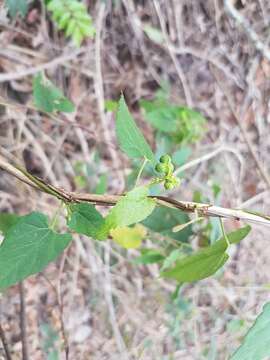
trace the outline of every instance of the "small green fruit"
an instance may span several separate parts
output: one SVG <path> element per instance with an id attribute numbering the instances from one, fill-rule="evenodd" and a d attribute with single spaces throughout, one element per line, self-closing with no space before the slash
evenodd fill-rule
<path id="1" fill-rule="evenodd" d="M 161 163 L 167 164 L 171 162 L 171 157 L 169 155 L 165 154 L 166 155 L 161 156 L 159 162 L 160 160 L 160 164 Z"/>

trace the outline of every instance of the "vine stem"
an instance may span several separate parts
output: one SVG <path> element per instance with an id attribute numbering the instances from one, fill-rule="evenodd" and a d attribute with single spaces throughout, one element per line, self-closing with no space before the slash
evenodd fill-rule
<path id="1" fill-rule="evenodd" d="M 0 155 L 0 168 L 21 181 L 36 189 L 56 197 L 66 203 L 79 202 L 88 202 L 95 205 L 113 206 L 125 195 L 112 195 L 106 194 L 102 195 L 98 194 L 85 194 L 72 192 L 56 187 L 29 173 L 21 167 L 11 164 L 4 157 Z M 231 219 L 239 221 L 241 220 L 246 222 L 269 226 L 270 226 L 270 217 L 263 214 L 245 210 L 225 208 L 217 206 L 211 204 L 190 202 L 186 201 L 180 201 L 164 196 L 151 196 L 151 198 L 155 199 L 158 205 L 164 206 L 181 210 L 188 213 L 196 213 L 201 217 L 214 217 Z"/>

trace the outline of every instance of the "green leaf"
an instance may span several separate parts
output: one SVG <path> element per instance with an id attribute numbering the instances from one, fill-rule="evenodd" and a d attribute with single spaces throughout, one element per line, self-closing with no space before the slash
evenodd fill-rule
<path id="1" fill-rule="evenodd" d="M 145 114 L 145 118 L 158 130 L 162 132 L 171 134 L 176 132 L 178 127 L 178 123 L 177 119 L 178 113 L 178 107 L 174 106 L 166 106 L 162 107 L 159 107 Z"/>
<path id="2" fill-rule="evenodd" d="M 93 238 L 102 240 L 106 238 L 106 235 L 103 235 L 102 230 L 101 230 L 104 225 L 104 219 L 101 214 L 97 211 L 93 205 L 85 203 L 75 204 L 70 206 L 71 213 L 71 217 L 68 221 L 69 228 L 80 234 L 84 234 L 85 235 Z"/>
<path id="3" fill-rule="evenodd" d="M 172 228 L 178 225 L 187 223 L 191 219 L 185 213 L 179 210 L 166 207 L 156 207 L 152 214 L 143 222 L 143 226 L 144 225 L 153 231 L 158 233 L 161 235 L 169 237 L 182 242 L 187 242 L 188 238 L 192 235 L 192 227 L 190 226 L 187 227 L 180 232 L 176 233 L 172 232 Z"/>
<path id="4" fill-rule="evenodd" d="M 58 111 L 65 112 L 73 112 L 75 108 L 71 101 L 66 98 L 63 94 L 58 88 L 54 86 L 52 82 L 46 78 L 44 74 L 40 73 L 34 77 L 33 82 L 33 91 L 34 103 L 37 108 L 45 112 L 49 113 Z"/>
<path id="5" fill-rule="evenodd" d="M 161 98 L 156 95 L 153 101 L 141 100 L 140 103 L 145 112 L 145 119 L 150 122 L 153 126 L 155 128 L 161 132 L 167 134 L 177 143 L 193 143 L 199 140 L 205 132 L 206 126 L 206 119 L 198 112 L 192 109 L 186 107 L 182 107 L 169 102 L 164 96 Z"/>
<path id="6" fill-rule="evenodd" d="M 13 18 L 18 14 L 22 14 L 20 15 L 25 16 L 27 12 L 28 8 L 27 0 L 5 0 L 8 11 L 11 17 Z"/>
<path id="7" fill-rule="evenodd" d="M 227 248 L 227 244 L 226 240 L 223 236 L 221 239 L 216 242 L 212 245 L 204 249 L 200 250 L 189 256 L 187 256 L 177 261 L 175 267 L 167 271 L 161 273 L 161 277 L 175 279 L 180 282 L 191 282 L 199 280 L 208 277 L 216 272 L 220 268 L 225 264 L 229 257 L 226 252 Z M 227 233 L 227 238 L 230 244 L 235 244 L 239 242 L 248 235 L 247 234 L 251 231 L 251 226 L 246 226 L 228 234 Z"/>
<path id="8" fill-rule="evenodd" d="M 141 264 L 145 265 L 146 264 L 150 264 L 157 263 L 165 259 L 165 256 L 163 255 L 158 251 L 154 249 L 142 249 L 141 252 L 142 255 L 134 259 L 132 262 L 136 264 Z"/>
<path id="9" fill-rule="evenodd" d="M 156 205 L 156 201 L 154 199 L 148 198 L 149 190 L 147 186 L 141 186 L 135 188 L 129 192 L 121 199 L 117 203 L 111 210 L 107 216 L 105 220 L 105 228 L 109 230 L 118 227 L 128 226 L 142 221 L 150 215 L 154 209 Z"/>
<path id="10" fill-rule="evenodd" d="M 268 359 L 270 356 L 270 301 L 264 305 L 262 313 L 258 316 L 255 322 L 246 335 L 242 344 L 233 355 L 229 360 L 259 360 Z"/>
<path id="11" fill-rule="evenodd" d="M 20 218 L 19 216 L 15 214 L 5 213 L 0 213 L 0 232 L 1 232 L 5 235 L 9 229 L 10 228 L 17 223 L 17 222 Z"/>
<path id="12" fill-rule="evenodd" d="M 137 224 L 132 228 L 126 226 L 122 227 L 118 227 L 114 229 L 111 229 L 110 234 L 115 242 L 119 244 L 121 246 L 127 249 L 136 248 L 140 247 L 142 241 L 146 234 L 146 230 L 145 229 L 142 225 L 138 224 Z"/>
<path id="13" fill-rule="evenodd" d="M 58 234 L 54 232 L 49 228 L 46 216 L 38 212 L 34 212 L 30 214 L 22 217 L 7 232 L 3 243 L 0 248 L 0 288 L 3 289 L 18 282 L 31 275 L 41 271 L 47 264 L 55 259 L 69 244 L 71 240 L 71 234 Z"/>
<path id="14" fill-rule="evenodd" d="M 184 255 L 181 249 L 175 249 L 165 258 L 162 266 L 160 270 L 161 271 L 163 271 L 168 268 L 171 267 L 172 264 L 176 262 L 180 257 L 184 257 Z"/>
<path id="15" fill-rule="evenodd" d="M 177 142 L 193 143 L 201 139 L 207 129 L 206 126 L 207 121 L 199 112 L 194 110 L 187 107 L 179 107 L 178 112 L 178 129 L 174 135 Z"/>
<path id="16" fill-rule="evenodd" d="M 71 37 L 75 45 L 79 47 L 81 43 L 85 38 L 90 37 L 94 37 L 95 33 L 95 28 L 94 28 L 91 16 L 88 14 L 86 6 L 83 3 L 76 0 L 51 0 L 47 5 L 47 9 L 52 12 L 52 16 L 57 25 L 59 29 L 64 31 L 67 37 Z"/>
<path id="17" fill-rule="evenodd" d="M 116 133 L 118 142 L 121 149 L 124 152 L 131 158 L 145 157 L 147 159 L 154 165 L 156 162 L 154 155 L 151 149 L 135 122 L 131 115 L 125 102 L 123 94 L 120 99 L 119 104 L 116 120 Z"/>

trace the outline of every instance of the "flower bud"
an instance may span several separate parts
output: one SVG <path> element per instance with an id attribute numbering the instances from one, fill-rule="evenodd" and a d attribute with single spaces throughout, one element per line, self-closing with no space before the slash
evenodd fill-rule
<path id="1" fill-rule="evenodd" d="M 168 180 L 166 180 L 164 184 L 164 188 L 167 190 L 169 190 L 173 189 L 175 185 L 174 184 L 172 181 Z"/>
<path id="2" fill-rule="evenodd" d="M 167 173 L 168 169 L 167 170 L 167 166 L 168 165 L 159 163 L 155 166 L 155 170 L 159 173 Z"/>
<path id="3" fill-rule="evenodd" d="M 160 164 L 161 163 L 167 164 L 171 162 L 171 158 L 168 154 L 164 154 L 166 155 L 161 156 L 159 162 L 160 160 Z"/>

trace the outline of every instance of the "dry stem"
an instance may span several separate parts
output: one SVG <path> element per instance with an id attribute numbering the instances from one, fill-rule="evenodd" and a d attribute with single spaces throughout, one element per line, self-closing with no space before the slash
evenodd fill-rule
<path id="1" fill-rule="evenodd" d="M 92 204 L 100 205 L 113 206 L 120 200 L 123 195 L 113 195 L 85 194 L 70 192 L 51 185 L 40 179 L 30 174 L 25 170 L 19 167 L 12 165 L 4 158 L 0 154 L 0 168 L 20 180 L 34 188 L 54 196 L 67 203 L 74 202 L 88 202 Z M 246 221 L 247 222 L 270 226 L 270 217 L 265 215 L 244 210 L 224 208 L 210 204 L 199 203 L 175 200 L 165 196 L 151 196 L 156 200 L 159 205 L 167 206 L 167 207 L 179 209 L 185 212 L 194 213 L 196 212 L 199 216 L 209 217 L 215 217 Z"/>

